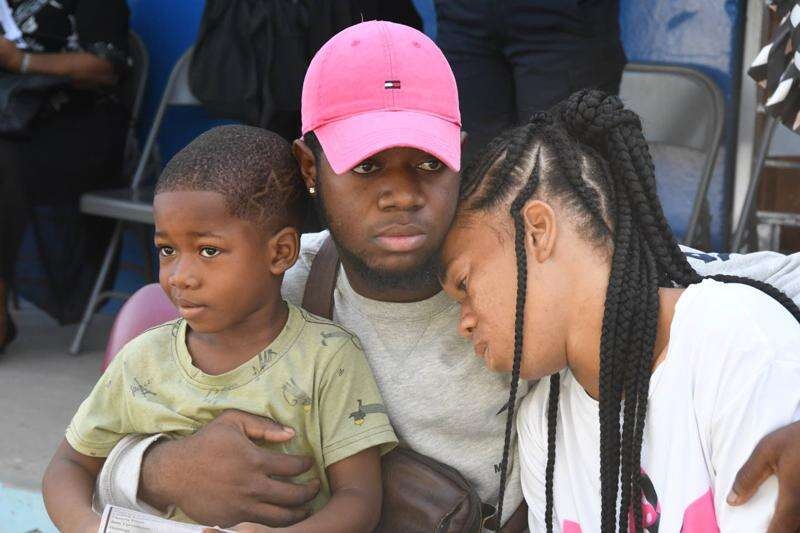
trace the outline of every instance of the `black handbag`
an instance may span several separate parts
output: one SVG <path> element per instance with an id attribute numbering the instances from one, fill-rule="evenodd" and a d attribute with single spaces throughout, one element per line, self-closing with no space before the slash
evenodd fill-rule
<path id="1" fill-rule="evenodd" d="M 60 76 L 33 74 L 19 74 L 0 71 L 0 135 L 8 137 L 24 137 L 29 133 L 31 124 L 55 89 L 66 87 L 70 80 L 66 77 Z"/>

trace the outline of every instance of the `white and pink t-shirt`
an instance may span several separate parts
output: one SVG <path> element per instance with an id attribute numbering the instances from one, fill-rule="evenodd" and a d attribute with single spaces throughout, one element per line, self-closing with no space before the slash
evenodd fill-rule
<path id="1" fill-rule="evenodd" d="M 777 478 L 771 476 L 747 505 L 732 508 L 725 501 L 738 470 L 764 435 L 800 418 L 800 325 L 781 305 L 762 292 L 747 286 L 706 280 L 687 289 L 679 299 L 672 323 L 667 355 L 651 377 L 642 456 L 642 501 L 645 530 L 651 533 L 753 532 L 766 531 L 777 497 Z M 598 403 L 587 394 L 568 370 L 562 371 L 558 412 L 554 485 L 554 530 L 571 533 L 599 531 L 601 511 Z M 517 419 L 523 490 L 529 509 L 529 526 L 532 533 L 545 531 L 545 470 L 547 455 L 547 402 L 550 380 L 544 379 L 523 401 Z"/>

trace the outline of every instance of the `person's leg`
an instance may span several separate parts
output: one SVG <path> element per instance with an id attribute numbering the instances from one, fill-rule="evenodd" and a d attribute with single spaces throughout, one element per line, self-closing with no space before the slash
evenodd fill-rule
<path id="1" fill-rule="evenodd" d="M 534 112 L 548 109 L 579 89 L 596 88 L 611 94 L 618 93 L 621 76 L 626 60 L 619 36 L 618 11 L 615 0 L 600 0 L 596 6 L 579 6 L 573 1 L 560 2 L 557 9 L 550 7 L 546 9 L 526 0 L 511 0 L 502 3 L 504 9 L 501 14 L 505 30 L 503 52 L 513 67 L 516 101 L 516 122 L 526 122 Z"/>
<path id="2" fill-rule="evenodd" d="M 113 226 L 107 219 L 81 216 L 79 210 L 79 195 L 91 190 L 121 186 L 120 176 L 126 126 L 124 111 L 115 105 L 90 103 L 84 106 L 73 105 L 38 123 L 30 140 L 21 150 L 21 156 L 24 191 L 29 203 L 29 223 L 34 229 L 37 245 L 37 259 L 42 268 L 30 283 L 37 285 L 35 304 L 61 322 L 70 322 L 79 319 Z"/>
<path id="3" fill-rule="evenodd" d="M 8 341 L 7 337 L 9 320 L 8 299 L 10 290 L 14 277 L 14 269 L 25 226 L 26 217 L 25 198 L 20 185 L 20 175 L 18 167 L 18 155 L 19 151 L 17 142 L 0 139 L 0 350 L 4 347 Z"/>
<path id="4" fill-rule="evenodd" d="M 515 121 L 513 80 L 510 66 L 502 56 L 493 26 L 495 8 L 493 0 L 442 0 L 436 2 L 438 31 L 437 43 L 444 53 L 452 68 L 457 82 L 463 129 L 469 134 L 462 156 L 462 162 L 466 163 L 497 134 Z"/>

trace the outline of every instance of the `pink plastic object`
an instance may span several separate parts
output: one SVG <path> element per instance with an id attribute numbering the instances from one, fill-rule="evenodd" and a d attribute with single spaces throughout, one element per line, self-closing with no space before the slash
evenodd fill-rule
<path id="1" fill-rule="evenodd" d="M 126 343 L 151 327 L 167 322 L 178 317 L 179 313 L 158 284 L 150 284 L 139 289 L 129 298 L 120 310 L 115 319 L 108 341 L 102 367 L 103 371 Z"/>

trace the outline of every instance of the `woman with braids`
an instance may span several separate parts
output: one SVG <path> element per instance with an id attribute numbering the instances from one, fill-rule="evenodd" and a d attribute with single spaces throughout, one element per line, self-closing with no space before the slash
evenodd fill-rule
<path id="1" fill-rule="evenodd" d="M 508 467 L 518 381 L 545 378 L 521 404 L 517 420 L 523 485 L 531 531 L 703 531 L 764 531 L 774 511 L 777 489 L 775 479 L 768 480 L 747 507 L 734 507 L 725 503 L 737 471 L 763 435 L 800 418 L 800 311 L 788 297 L 768 284 L 727 275 L 704 280 L 691 268 L 669 229 L 657 197 L 651 161 L 638 117 L 615 98 L 593 90 L 575 94 L 549 114 L 538 114 L 526 125 L 510 131 L 493 141 L 463 177 L 459 209 L 443 249 L 444 288 L 462 304 L 459 328 L 492 371 L 512 373 L 505 451 L 500 474 Z"/>

